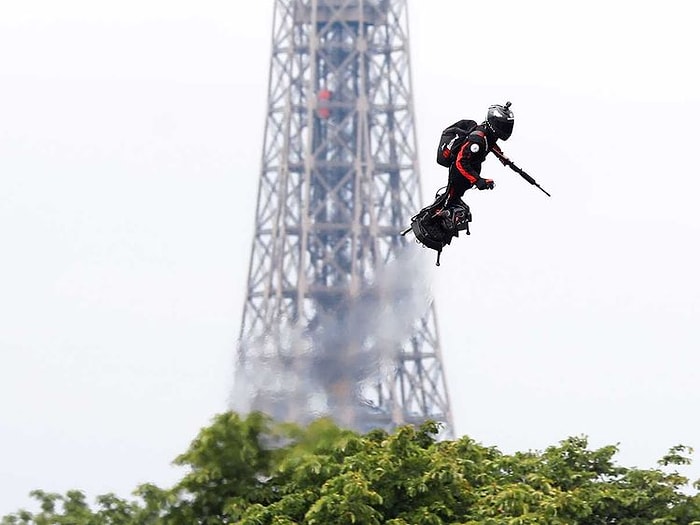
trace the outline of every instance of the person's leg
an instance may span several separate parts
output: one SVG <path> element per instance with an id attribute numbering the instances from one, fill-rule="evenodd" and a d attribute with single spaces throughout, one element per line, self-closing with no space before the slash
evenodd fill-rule
<path id="1" fill-rule="evenodd" d="M 455 225 L 453 209 L 454 205 L 458 203 L 466 190 L 467 185 L 462 183 L 461 179 L 465 179 L 459 175 L 455 176 L 451 172 L 448 178 L 448 183 L 445 194 L 446 196 L 441 206 L 435 211 L 434 218 L 439 219 L 441 224 L 446 230 L 450 231 L 454 229 Z"/>
<path id="2" fill-rule="evenodd" d="M 448 181 L 447 191 L 448 197 L 444 208 L 448 208 L 452 205 L 458 203 L 465 192 L 469 187 L 469 181 L 460 174 L 452 170 L 450 170 Z"/>

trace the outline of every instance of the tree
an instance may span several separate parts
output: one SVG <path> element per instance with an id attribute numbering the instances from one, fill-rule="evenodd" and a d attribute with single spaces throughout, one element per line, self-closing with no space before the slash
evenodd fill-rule
<path id="1" fill-rule="evenodd" d="M 187 451 L 174 460 L 188 471 L 172 488 L 162 489 L 148 483 L 135 489 L 136 501 L 125 501 L 113 495 L 98 496 L 94 509 L 88 506 L 81 491 L 69 491 L 65 496 L 34 491 L 41 510 L 35 514 L 23 510 L 2 519 L 1 524 L 62 525 L 189 525 L 193 524 L 288 525 L 362 524 L 413 525 L 462 524 L 471 525 L 600 525 L 607 524 L 632 525 L 651 524 L 700 525 L 700 495 L 687 491 L 687 480 L 672 468 L 689 463 L 692 450 L 679 444 L 660 460 L 658 469 L 644 470 L 621 467 L 613 461 L 618 448 L 612 445 L 591 451 L 585 437 L 571 437 L 545 450 L 504 454 L 494 447 L 486 447 L 465 436 L 455 441 L 435 441 L 440 427 L 431 421 L 417 427 L 403 426 L 390 433 L 378 429 L 363 435 L 339 428 L 329 419 L 320 419 L 305 427 L 276 423 L 258 412 L 243 417 L 231 412 L 217 415 L 209 426 L 201 430 Z"/>

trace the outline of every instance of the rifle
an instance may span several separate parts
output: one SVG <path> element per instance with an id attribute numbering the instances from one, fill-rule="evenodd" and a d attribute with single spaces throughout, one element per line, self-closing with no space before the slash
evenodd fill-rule
<path id="1" fill-rule="evenodd" d="M 507 166 L 520 175 L 528 182 L 533 185 L 537 187 L 548 196 L 551 197 L 551 195 L 545 190 L 528 174 L 520 168 L 513 163 L 510 159 L 508 159 L 498 147 L 494 147 L 492 151 L 501 162 L 505 166 Z"/>

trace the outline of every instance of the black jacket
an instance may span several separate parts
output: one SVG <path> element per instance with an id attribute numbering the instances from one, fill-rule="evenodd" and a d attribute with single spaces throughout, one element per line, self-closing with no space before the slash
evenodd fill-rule
<path id="1" fill-rule="evenodd" d="M 488 154 L 496 145 L 496 138 L 491 131 L 481 124 L 470 133 L 458 153 L 455 162 L 449 167 L 449 178 L 451 185 L 455 186 L 460 195 L 470 188 L 477 184 L 477 182 L 480 178 L 481 166 Z"/>

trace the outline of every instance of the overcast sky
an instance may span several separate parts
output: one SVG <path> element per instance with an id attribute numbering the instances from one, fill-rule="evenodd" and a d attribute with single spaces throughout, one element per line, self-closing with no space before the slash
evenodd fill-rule
<path id="1" fill-rule="evenodd" d="M 266 104 L 273 1 L 73 0 L 0 1 L 0 515 L 31 505 L 28 491 L 82 489 L 90 496 L 112 491 L 124 497 L 142 481 L 167 486 L 182 474 L 169 464 L 214 415 L 226 409 L 247 278 Z M 572 435 L 587 435 L 593 447 L 619 443 L 621 465 L 649 468 L 674 444 L 700 447 L 699 331 L 700 297 L 698 130 L 700 87 L 696 53 L 700 46 L 693 2 L 409 1 L 412 72 L 422 183 L 426 200 L 445 182 L 445 170 L 433 162 L 440 129 L 459 118 L 483 119 L 488 104 L 512 101 L 517 125 L 503 150 L 552 194 L 551 199 L 490 158 L 482 174 L 496 180 L 495 191 L 467 193 L 474 217 L 471 234 L 445 249 L 441 268 L 434 267 L 434 253 L 425 249 L 425 265 L 431 276 L 456 432 L 507 452 L 544 448 Z M 700 478 L 700 461 L 683 473 Z"/>

